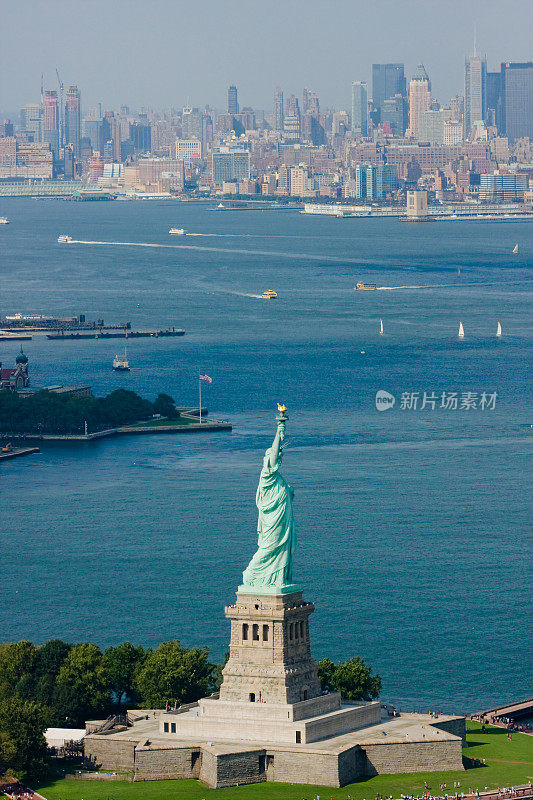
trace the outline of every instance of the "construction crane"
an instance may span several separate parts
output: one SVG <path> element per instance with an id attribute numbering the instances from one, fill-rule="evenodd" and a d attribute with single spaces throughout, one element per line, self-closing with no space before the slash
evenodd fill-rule
<path id="1" fill-rule="evenodd" d="M 58 82 L 59 90 L 60 101 L 59 124 L 59 146 L 60 148 L 64 147 L 64 119 L 63 96 L 63 92 L 64 86 L 62 82 L 57 68 L 56 69 L 56 73 Z"/>

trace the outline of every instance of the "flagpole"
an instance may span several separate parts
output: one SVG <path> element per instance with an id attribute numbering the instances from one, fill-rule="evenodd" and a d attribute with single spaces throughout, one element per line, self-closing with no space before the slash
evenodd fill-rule
<path id="1" fill-rule="evenodd" d="M 199 384 L 199 423 L 201 426 L 202 420 L 202 408 L 201 387 L 201 377 L 200 379 L 201 372 L 199 368 L 199 376 L 198 380 Z"/>

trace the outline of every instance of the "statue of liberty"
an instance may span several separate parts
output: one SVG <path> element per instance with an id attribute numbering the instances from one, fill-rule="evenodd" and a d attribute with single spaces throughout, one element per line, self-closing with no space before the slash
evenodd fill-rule
<path id="1" fill-rule="evenodd" d="M 277 430 L 272 446 L 266 450 L 256 495 L 256 504 L 258 508 L 258 549 L 243 574 L 243 585 L 239 587 L 239 593 L 266 594 L 283 594 L 298 591 L 299 587 L 292 583 L 292 561 L 296 540 L 292 504 L 294 491 L 279 471 L 282 462 L 283 446 L 287 418 L 285 405 L 278 405 Z"/>

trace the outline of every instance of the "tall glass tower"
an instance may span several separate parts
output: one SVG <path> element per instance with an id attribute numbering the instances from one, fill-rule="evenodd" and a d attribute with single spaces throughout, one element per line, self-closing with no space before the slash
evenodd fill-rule
<path id="1" fill-rule="evenodd" d="M 398 94 L 404 97 L 406 96 L 406 82 L 403 63 L 391 63 L 387 64 L 372 64 L 372 97 L 374 108 L 380 111 L 384 100 L 389 99 Z"/>
<path id="2" fill-rule="evenodd" d="M 501 63 L 501 81 L 500 85 L 501 97 L 501 121 L 502 133 L 512 141 L 526 137 L 533 138 L 533 62 L 515 63 Z"/>
<path id="3" fill-rule="evenodd" d="M 352 131 L 357 134 L 366 137 L 368 134 L 368 113 L 367 86 L 366 82 L 354 81 L 352 84 Z"/>
<path id="4" fill-rule="evenodd" d="M 486 58 L 478 55 L 475 53 L 465 60 L 465 93 L 464 116 L 464 133 L 466 138 L 469 134 L 473 125 L 477 122 L 486 120 L 486 83 L 487 67 Z"/>

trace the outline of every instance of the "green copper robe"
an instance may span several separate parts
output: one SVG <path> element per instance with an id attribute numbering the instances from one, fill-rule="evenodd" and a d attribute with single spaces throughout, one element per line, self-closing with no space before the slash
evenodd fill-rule
<path id="1" fill-rule="evenodd" d="M 243 581 L 246 586 L 259 589 L 263 587 L 282 587 L 292 582 L 292 559 L 296 541 L 292 503 L 294 491 L 281 474 L 279 470 L 282 458 L 277 435 L 273 447 L 266 450 L 256 495 L 256 504 L 258 508 L 258 549 L 243 574 Z"/>

